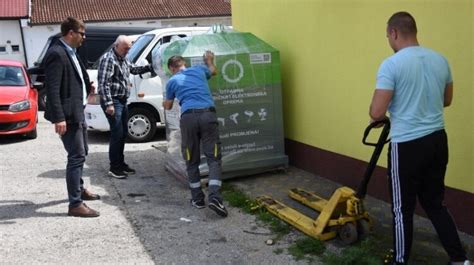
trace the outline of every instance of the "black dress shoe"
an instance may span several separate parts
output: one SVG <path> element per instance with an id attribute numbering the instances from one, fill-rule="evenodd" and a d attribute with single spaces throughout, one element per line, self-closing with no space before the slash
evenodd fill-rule
<path id="1" fill-rule="evenodd" d="M 78 207 L 73 208 L 69 208 L 68 214 L 69 216 L 80 217 L 96 217 L 100 216 L 100 213 L 88 207 L 85 203 L 81 203 Z"/>
<path id="2" fill-rule="evenodd" d="M 81 194 L 81 199 L 84 200 L 98 200 L 100 199 L 100 195 L 96 194 L 94 194 L 86 189 L 84 189 Z"/>

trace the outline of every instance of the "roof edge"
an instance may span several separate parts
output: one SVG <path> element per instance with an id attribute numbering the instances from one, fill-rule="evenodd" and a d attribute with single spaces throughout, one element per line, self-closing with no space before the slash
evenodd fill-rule
<path id="1" fill-rule="evenodd" d="M 192 16 L 160 17 L 152 17 L 140 18 L 120 19 L 98 20 L 83 20 L 85 24 L 89 23 L 106 22 L 130 21 L 135 21 L 156 20 L 162 20 L 177 19 L 184 18 L 188 19 L 199 18 L 210 18 L 227 17 L 231 18 L 231 14 L 224 14 L 222 15 L 218 15 L 196 16 Z M 30 21 L 29 25 L 33 26 L 46 25 L 54 25 L 59 24 L 63 21 L 59 21 L 44 23 L 35 23 Z"/>

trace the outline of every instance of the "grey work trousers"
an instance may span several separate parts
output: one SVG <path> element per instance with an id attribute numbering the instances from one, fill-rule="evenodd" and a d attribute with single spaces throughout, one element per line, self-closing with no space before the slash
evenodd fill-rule
<path id="1" fill-rule="evenodd" d="M 180 126 L 182 138 L 182 155 L 186 162 L 188 178 L 189 183 L 193 200 L 203 200 L 205 196 L 201 189 L 200 180 L 200 170 L 199 172 L 201 145 L 202 144 L 203 153 L 206 157 L 209 170 L 209 200 L 215 198 L 222 202 L 220 191 L 221 183 L 221 143 L 219 137 L 218 125 L 216 113 L 212 111 L 207 111 L 203 112 L 191 112 L 183 113 L 180 120 Z"/>

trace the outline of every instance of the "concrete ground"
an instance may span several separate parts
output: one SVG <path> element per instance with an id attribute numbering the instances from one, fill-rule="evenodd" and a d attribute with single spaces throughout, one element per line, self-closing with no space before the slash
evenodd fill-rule
<path id="1" fill-rule="evenodd" d="M 102 200 L 86 203 L 101 213 L 99 218 L 76 218 L 67 216 L 67 196 L 65 178 L 66 153 L 52 125 L 41 118 L 38 125 L 38 139 L 28 141 L 16 136 L 0 137 L 0 264 L 7 264 L 192 264 L 307 264 L 307 261 L 297 261 L 285 251 L 281 254 L 273 253 L 276 248 L 286 249 L 296 239 L 304 236 L 295 230 L 273 245 L 266 245 L 265 241 L 273 236 L 268 230 L 258 223 L 253 215 L 248 215 L 235 208 L 229 207 L 229 217 L 223 219 L 207 208 L 199 210 L 189 206 L 190 195 L 186 186 L 164 170 L 164 152 L 166 146 L 164 130 L 160 131 L 152 142 L 136 144 L 127 142 L 125 155 L 128 162 L 138 173 L 122 181 L 107 176 L 108 164 L 108 133 L 89 133 L 89 152 L 84 171 L 86 187 L 102 196 Z M 286 172 L 279 171 L 226 181 L 245 191 L 251 197 L 268 194 L 294 205 L 286 196 L 286 190 L 292 187 L 304 187 L 328 198 L 338 185 L 304 171 L 290 167 Z M 429 221 L 417 216 L 412 264 L 445 264 L 447 259 Z M 374 237 L 386 239 L 380 248 L 390 248 L 390 212 L 388 204 L 368 197 L 367 203 L 376 222 Z M 462 233 L 462 239 L 469 251 L 470 258 L 474 259 L 474 238 Z M 328 248 L 333 250 L 342 249 L 335 239 L 327 243 Z M 310 215 L 317 215 L 313 212 L 304 210 Z M 317 260 L 311 264 L 323 264 Z"/>

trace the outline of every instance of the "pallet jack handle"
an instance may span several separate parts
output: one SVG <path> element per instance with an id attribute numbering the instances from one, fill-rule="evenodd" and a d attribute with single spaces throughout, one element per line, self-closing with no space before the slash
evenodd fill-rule
<path id="1" fill-rule="evenodd" d="M 365 129 L 364 134 L 362 141 L 364 145 L 375 146 L 375 148 L 365 172 L 364 176 L 358 188 L 355 196 L 360 199 L 364 198 L 367 192 L 367 187 L 374 170 L 376 166 L 377 162 L 385 144 L 389 142 L 388 136 L 390 131 L 390 123 L 389 119 L 383 119 L 385 120 L 376 121 L 372 123 Z M 378 140 L 377 143 L 371 143 L 366 141 L 368 136 L 370 132 L 373 128 L 380 127 L 381 124 L 383 124 L 383 128 Z"/>

